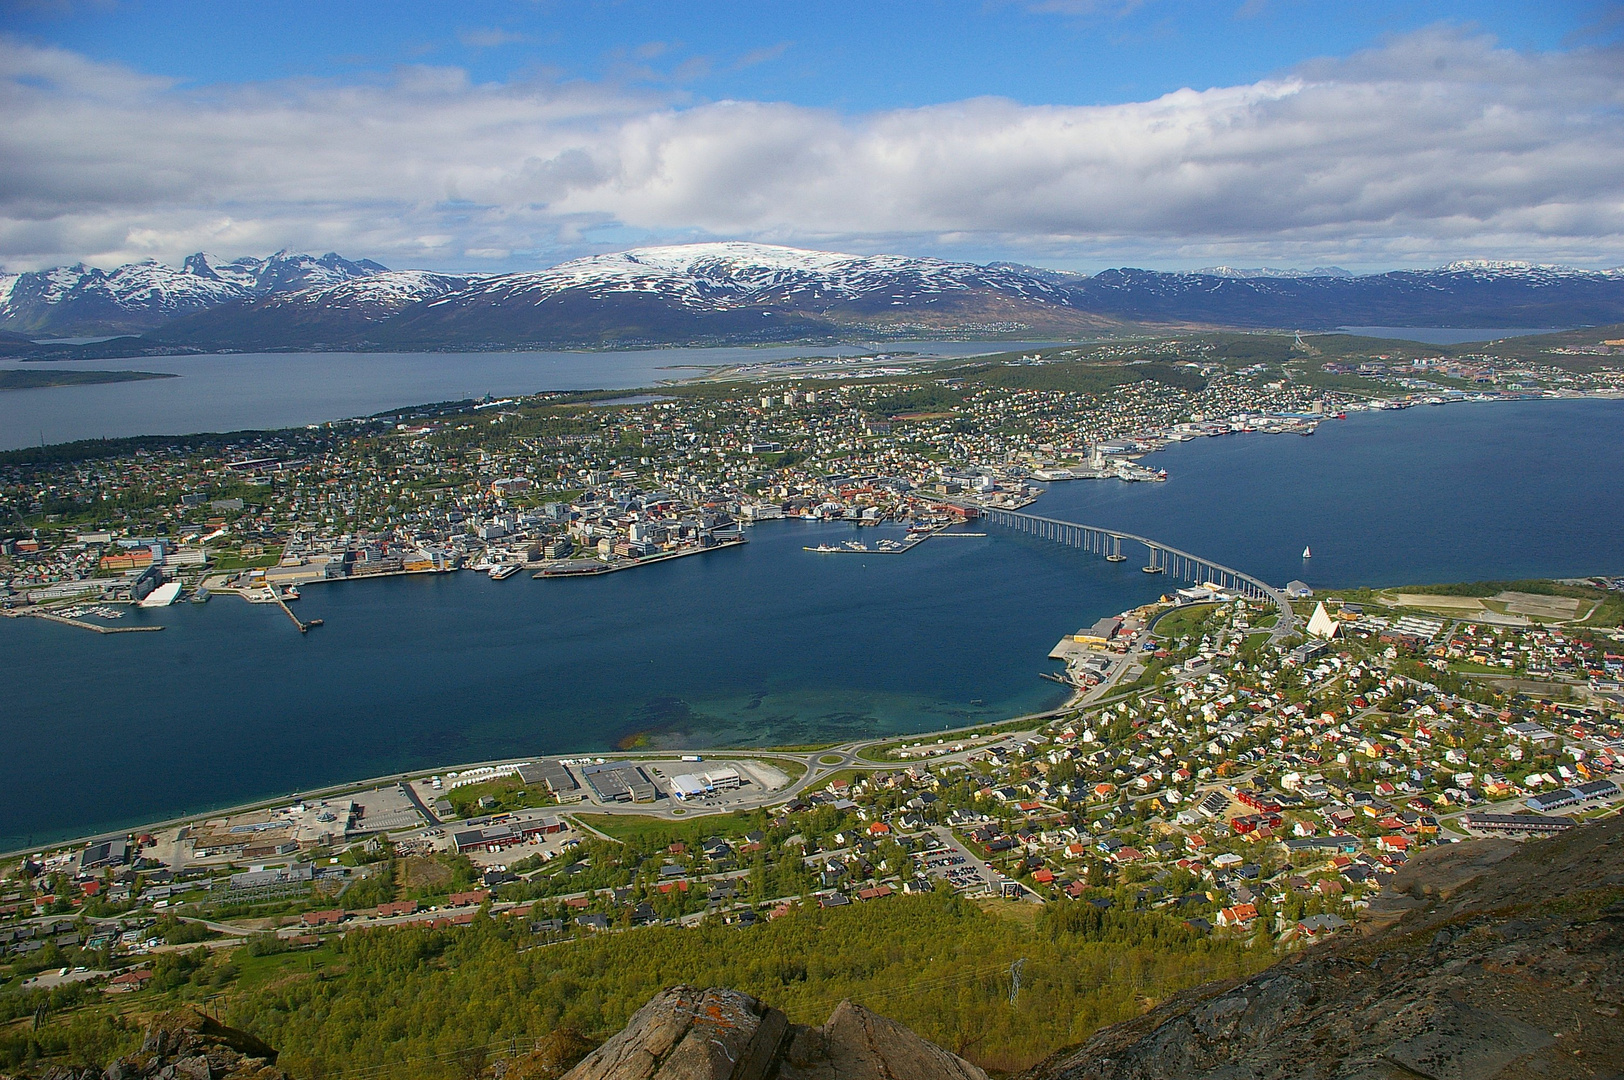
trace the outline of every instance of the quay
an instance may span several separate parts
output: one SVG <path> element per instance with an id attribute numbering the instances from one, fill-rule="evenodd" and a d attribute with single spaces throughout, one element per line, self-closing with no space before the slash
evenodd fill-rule
<path id="1" fill-rule="evenodd" d="M 307 623 L 300 620 L 290 608 L 281 594 L 272 589 L 271 594 L 274 601 L 294 624 L 301 634 L 306 634 L 311 627 L 323 625 L 323 619 L 314 619 Z"/>
<path id="2" fill-rule="evenodd" d="M 107 627 L 45 611 L 32 611 L 16 612 L 6 611 L 7 616 L 15 618 L 28 617 L 40 618 L 65 625 L 73 626 L 92 631 L 99 634 L 117 634 L 137 632 L 152 632 L 166 629 L 161 625 L 118 627 Z"/>
<path id="3" fill-rule="evenodd" d="M 946 526 L 929 532 L 912 534 L 902 541 L 881 540 L 876 547 L 871 548 L 861 542 L 845 541 L 838 545 L 822 544 L 816 547 L 803 545 L 802 550 L 820 554 L 889 555 L 899 555 L 915 548 L 925 540 L 935 537 L 987 537 L 985 532 L 948 532 Z"/>
<path id="4" fill-rule="evenodd" d="M 720 540 L 712 547 L 692 547 L 637 559 L 625 559 L 606 562 L 592 562 L 578 567 L 568 566 L 570 562 L 587 563 L 587 560 L 560 560 L 545 566 L 532 575 L 532 579 L 585 577 L 611 573 L 683 557 L 717 551 L 741 545 L 748 542 L 747 538 L 741 535 Z"/>

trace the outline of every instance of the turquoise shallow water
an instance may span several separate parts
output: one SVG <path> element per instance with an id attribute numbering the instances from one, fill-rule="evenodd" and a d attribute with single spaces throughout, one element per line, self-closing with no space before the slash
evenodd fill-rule
<path id="1" fill-rule="evenodd" d="M 1168 583 L 1138 573 L 1138 552 L 1120 565 L 1030 538 L 998 533 L 979 539 L 932 540 L 901 556 L 817 556 L 801 545 L 884 531 L 790 521 L 756 526 L 748 546 L 582 581 L 491 580 L 475 574 L 310 586 L 297 608 L 326 625 L 301 638 L 278 612 L 230 598 L 127 615 L 123 624 L 161 620 L 165 633 L 102 636 L 31 620 L 0 620 L 0 651 L 7 674 L 0 728 L 12 764 L 0 810 L 0 848 L 9 848 L 366 776 L 500 756 L 605 749 L 638 733 L 670 746 L 795 743 L 945 727 L 1049 707 L 1061 699 L 1045 655 L 1062 634 L 1152 597 Z M 1315 436 L 1234 436 L 1189 442 L 1149 459 L 1172 474 L 1166 484 L 1072 483 L 1055 485 L 1033 511 L 1148 535 L 1282 583 L 1293 577 L 1334 585 L 1624 572 L 1624 401 L 1462 405 L 1328 421 Z"/>

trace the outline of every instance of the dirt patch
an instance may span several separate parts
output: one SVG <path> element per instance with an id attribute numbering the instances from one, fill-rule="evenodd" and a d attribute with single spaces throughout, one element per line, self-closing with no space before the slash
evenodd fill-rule
<path id="1" fill-rule="evenodd" d="M 1008 919 L 1027 927 L 1034 926 L 1043 906 L 1033 903 L 991 898 L 978 901 L 977 905 L 983 912 L 994 917 Z"/>
<path id="2" fill-rule="evenodd" d="M 431 857 L 419 856 L 405 859 L 402 864 L 402 874 L 404 883 L 407 889 L 424 888 L 433 889 L 447 885 L 452 877 L 452 870 Z"/>
<path id="3" fill-rule="evenodd" d="M 1476 611 L 1483 610 L 1484 606 L 1479 598 L 1439 595 L 1398 593 L 1393 598 L 1394 602 L 1400 606 L 1404 607 L 1451 611 Z"/>
<path id="4" fill-rule="evenodd" d="M 1585 599 L 1514 592 L 1499 593 L 1496 599 L 1506 602 L 1508 612 L 1539 617 L 1569 620 L 1578 618 L 1581 614 L 1593 606 L 1593 602 Z"/>

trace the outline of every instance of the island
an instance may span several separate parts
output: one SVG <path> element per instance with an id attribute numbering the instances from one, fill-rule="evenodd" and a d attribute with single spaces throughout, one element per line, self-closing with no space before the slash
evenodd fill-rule
<path id="1" fill-rule="evenodd" d="M 0 371 L 0 390 L 13 390 L 82 385 L 109 384 L 175 378 L 180 376 L 171 373 L 132 371 L 84 370 L 4 369 Z"/>

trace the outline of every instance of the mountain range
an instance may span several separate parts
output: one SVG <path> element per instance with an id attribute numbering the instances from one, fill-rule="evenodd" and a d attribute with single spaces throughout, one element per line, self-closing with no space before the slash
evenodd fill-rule
<path id="1" fill-rule="evenodd" d="M 109 272 L 80 264 L 21 274 L 0 273 L 0 329 L 34 337 L 74 337 L 139 332 L 154 329 L 178 317 L 267 296 L 299 292 L 386 271 L 385 267 L 369 260 L 353 262 L 333 253 L 319 257 L 280 251 L 266 258 L 243 257 L 228 262 L 204 253 L 191 254 L 178 269 L 150 260 L 122 265 Z"/>
<path id="2" fill-rule="evenodd" d="M 1175 273 L 1123 268 L 1088 276 L 1005 263 L 984 265 L 891 255 L 864 256 L 732 242 L 644 248 L 583 258 L 538 271 L 467 275 L 388 269 L 373 261 L 288 253 L 226 262 L 200 252 L 175 269 L 149 260 L 105 271 L 80 265 L 17 275 L 0 274 L 0 342 L 141 334 L 131 348 L 152 350 L 429 349 L 709 344 L 948 335 L 1065 338 L 1097 335 L 1125 326 L 1330 329 L 1346 325 L 1520 327 L 1595 325 L 1624 322 L 1624 270 L 1596 271 L 1518 263 L 1473 262 L 1358 276 L 1334 267 L 1297 271 L 1219 267 Z"/>

